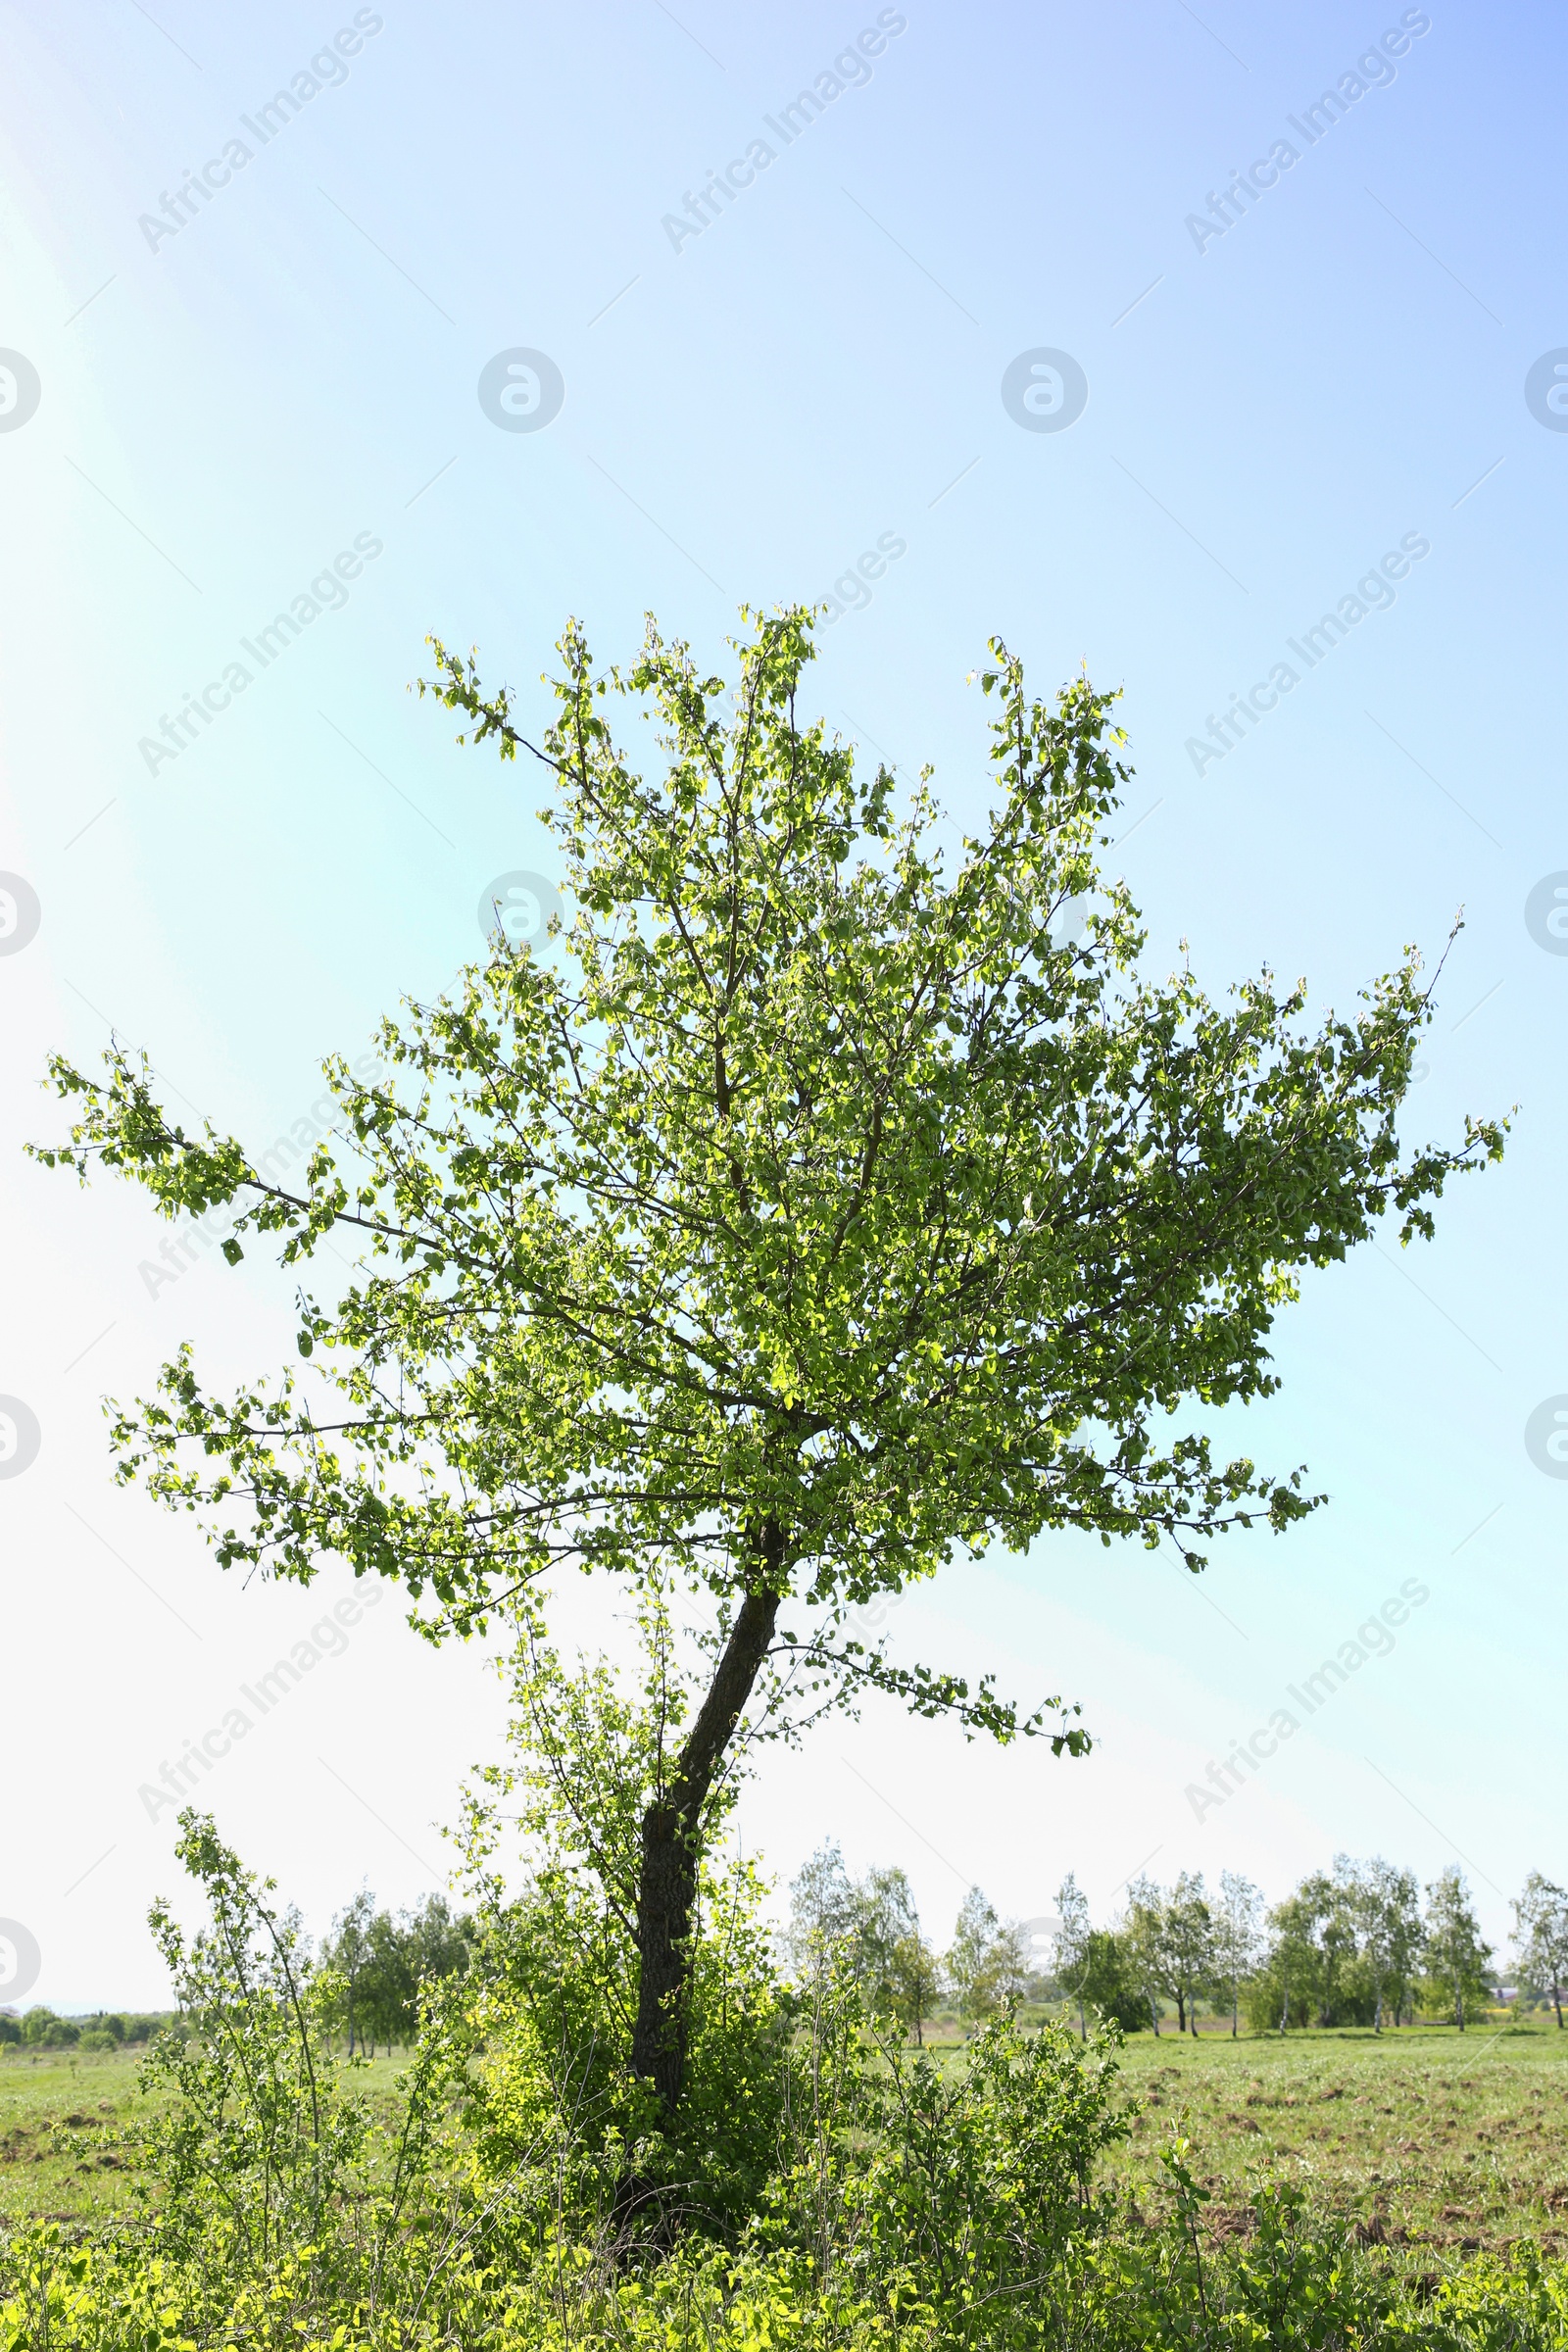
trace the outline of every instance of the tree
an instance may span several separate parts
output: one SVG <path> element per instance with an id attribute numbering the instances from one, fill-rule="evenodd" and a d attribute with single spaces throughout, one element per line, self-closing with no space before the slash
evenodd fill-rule
<path id="1" fill-rule="evenodd" d="M 1492 1947 L 1484 1942 L 1470 1899 L 1468 1886 L 1457 1865 L 1448 1865 L 1427 1888 L 1424 1959 L 1429 1973 L 1449 2002 L 1460 2033 L 1465 2031 L 1467 2002 L 1472 2007 L 1484 2001 L 1490 1988 Z"/>
<path id="2" fill-rule="evenodd" d="M 1123 2032 L 1139 2031 L 1151 2023 L 1152 2003 L 1126 1936 L 1113 1931 L 1092 1929 L 1087 1937 L 1079 1980 L 1084 2000 L 1104 2018 L 1115 2023 Z"/>
<path id="3" fill-rule="evenodd" d="M 1342 1854 L 1336 1857 L 1331 1871 L 1308 1872 L 1293 1892 L 1268 1912 L 1269 1936 L 1264 1964 L 1249 1993 L 1248 2006 L 1259 2026 L 1286 2032 L 1293 2021 L 1302 2026 L 1373 2022 L 1376 2005 L 1373 1968 L 1363 1948 L 1364 1901 L 1358 1867 Z"/>
<path id="4" fill-rule="evenodd" d="M 471 1960 L 475 1930 L 471 1916 L 454 1914 L 445 1896 L 431 1892 L 413 1911 L 403 1914 L 416 1983 L 421 1987 L 466 1971 Z"/>
<path id="5" fill-rule="evenodd" d="M 395 2042 L 407 2045 L 412 2039 L 417 2014 L 418 1981 L 415 1966 L 415 1944 L 407 1924 L 382 1911 L 371 1920 L 367 1939 L 368 1948 L 360 1979 L 360 2007 L 372 2057 L 377 2040 L 385 2043 L 389 2059 Z"/>
<path id="6" fill-rule="evenodd" d="M 1316 1961 L 1316 1991 L 1319 2025 L 1325 2027 L 1342 2022 L 1354 2002 L 1353 1981 L 1358 1951 L 1358 1894 L 1353 1866 L 1346 1855 L 1336 1855 L 1330 1873 L 1310 1873 L 1298 1891 L 1309 1917 Z"/>
<path id="7" fill-rule="evenodd" d="M 1212 1964 L 1217 1981 L 1230 1986 L 1232 2007 L 1232 2036 L 1238 2036 L 1241 1984 L 1253 1970 L 1262 1954 L 1261 1918 L 1263 1898 L 1260 1890 L 1245 1876 L 1225 1869 L 1221 1874 L 1221 1900 L 1213 1921 Z"/>
<path id="8" fill-rule="evenodd" d="M 1522 1894 L 1514 1900 L 1515 1926 L 1514 1940 L 1519 1956 L 1522 1979 L 1535 1990 L 1549 1994 L 1559 2030 L 1563 2029 L 1562 1984 L 1568 1974 L 1568 1892 L 1534 1870 L 1530 1872 Z"/>
<path id="9" fill-rule="evenodd" d="M 574 916 L 541 956 L 498 935 L 453 995 L 379 1032 L 388 1077 L 325 1065 L 340 1115 L 332 1139 L 253 1158 L 235 1139 L 189 1136 L 156 1100 L 150 1067 L 113 1045 L 102 1083 L 52 1062 L 77 1122 L 45 1162 L 125 1170 L 170 1217 L 242 1202 L 225 1255 L 268 1234 L 293 1269 L 332 1238 L 362 1252 L 351 1284 L 299 1301 L 302 1372 L 212 1395 L 183 1349 L 150 1400 L 115 1418 L 122 1474 L 207 1520 L 220 1561 L 310 1582 L 325 1553 L 405 1586 L 430 1638 L 476 1629 L 501 1605 L 542 1630 L 549 1575 L 569 1561 L 650 1592 L 703 1589 L 714 1631 L 642 1816 L 638 1992 L 628 2059 L 672 2116 L 685 2079 L 691 1925 L 705 1838 L 749 1740 L 790 1728 L 785 1684 L 812 1705 L 852 1704 L 870 1688 L 1003 1740 L 1033 1733 L 1081 1754 L 1089 1735 L 1052 1700 L 1024 1720 L 993 1688 L 865 1645 L 847 1618 L 996 1539 L 1020 1551 L 1046 1528 L 1177 1544 L 1196 1572 L 1209 1538 L 1258 1519 L 1281 1531 L 1321 1498 L 1158 1423 L 1191 1396 L 1207 1412 L 1274 1391 L 1266 1337 L 1303 1268 L 1334 1264 L 1391 1208 L 1409 1241 L 1451 1173 L 1501 1153 L 1502 1129 L 1471 1120 L 1461 1146 L 1400 1152 L 1396 1120 L 1430 1005 L 1413 953 L 1353 1012 L 1306 1029 L 1302 986 L 1278 994 L 1267 972 L 1216 1004 L 1185 969 L 1161 984 L 1134 970 L 1144 942 L 1128 892 L 1095 861 L 1127 771 L 1107 699 L 1080 678 L 1049 705 L 1027 700 L 1020 663 L 995 644 L 994 804 L 949 873 L 925 778 L 906 800 L 796 710 L 811 616 L 796 608 L 755 620 L 733 695 L 653 628 L 631 672 L 599 675 L 573 623 L 541 744 L 438 642 L 429 689 L 478 740 L 543 764 Z M 608 705 L 623 696 L 663 728 L 664 774 L 641 775 L 612 738 Z M 1096 907 L 1079 938 L 1052 937 L 1060 909 L 1088 897 Z"/>
<path id="10" fill-rule="evenodd" d="M 957 1915 L 953 1942 L 944 1960 L 944 1971 L 960 2014 L 975 2024 L 1012 2009 L 1022 1997 L 1029 1969 L 1021 1933 L 1014 1923 L 1003 1923 L 979 1886 L 972 1886 Z"/>
<path id="11" fill-rule="evenodd" d="M 791 1883 L 791 1920 L 786 1938 L 790 1961 L 798 1976 L 804 1977 L 822 1967 L 835 1947 L 854 1937 L 860 1914 L 857 1890 L 847 1871 L 837 1839 L 819 1845 Z"/>
<path id="12" fill-rule="evenodd" d="M 1087 2041 L 1084 1973 L 1088 1957 L 1091 1924 L 1088 1901 L 1076 1882 L 1075 1875 L 1069 1871 L 1056 1895 L 1058 1923 L 1054 1941 L 1054 1970 L 1064 1991 L 1078 2002 L 1081 2040 Z"/>
<path id="13" fill-rule="evenodd" d="M 890 1977 L 893 2012 L 906 2032 L 912 2030 L 917 2045 L 923 2046 L 923 2020 L 935 2006 L 940 1978 L 938 1962 L 932 1945 L 916 1927 L 899 1938 L 893 1950 Z"/>
<path id="14" fill-rule="evenodd" d="M 849 1964 L 873 2014 L 892 2015 L 923 2044 L 923 2020 L 935 1997 L 938 1972 L 935 1957 L 921 1933 L 917 1907 L 906 1873 L 897 1867 L 871 1868 L 860 1882 L 851 1880 L 836 1839 L 819 1846 L 791 1884 L 792 1915 L 785 1941 L 796 1975 L 804 1980 L 824 1969 L 835 1956 Z"/>
<path id="15" fill-rule="evenodd" d="M 1214 1923 L 1204 1890 L 1202 1874 L 1182 1873 L 1161 1905 L 1155 1945 L 1165 1987 L 1177 2003 L 1179 2034 L 1189 2029 L 1197 2036 L 1196 2011 L 1199 1995 L 1212 1980 L 1214 1972 Z"/>
<path id="16" fill-rule="evenodd" d="M 936 1959 L 921 1933 L 918 1911 L 906 1872 L 895 1866 L 870 1868 L 858 1888 L 858 1913 L 855 1941 L 860 1977 L 873 2014 L 892 2015 L 923 2044 L 923 2016 L 935 1996 Z"/>
<path id="17" fill-rule="evenodd" d="M 80 2038 L 81 2029 L 74 2021 L 58 2015 L 46 2005 L 39 2004 L 29 2009 L 23 2017 L 21 2023 L 21 2039 L 24 2044 L 51 2048 L 74 2046 Z"/>
<path id="18" fill-rule="evenodd" d="M 321 1961 L 338 1972 L 343 1984 L 343 2018 L 348 2032 L 348 2055 L 353 2055 L 361 2035 L 361 1980 L 371 1956 L 370 1933 L 376 1916 L 374 1895 L 364 1886 L 351 1901 L 336 1915 L 322 1948 Z"/>
<path id="19" fill-rule="evenodd" d="M 1294 2015 L 1300 2024 L 1310 2024 L 1313 1996 L 1320 1983 L 1320 1955 L 1316 1939 L 1319 1906 L 1310 1882 L 1303 1882 L 1303 1886 L 1269 1909 L 1266 1967 L 1257 1988 L 1262 2008 L 1282 2035 L 1287 2033 Z"/>
<path id="20" fill-rule="evenodd" d="M 1158 1887 L 1141 1874 L 1128 1885 L 1128 1898 L 1120 1932 L 1131 1971 L 1145 1994 L 1155 2038 L 1160 2036 L 1160 2001 L 1164 1977 L 1161 1943 L 1162 1899 Z"/>
<path id="21" fill-rule="evenodd" d="M 1379 1856 L 1362 1866 L 1350 1865 L 1352 1901 L 1359 1934 L 1359 1948 L 1373 1988 L 1374 2031 L 1381 2034 L 1386 1997 L 1393 1995 L 1396 2017 L 1422 1944 L 1417 1882 L 1412 1872 L 1397 1869 Z"/>

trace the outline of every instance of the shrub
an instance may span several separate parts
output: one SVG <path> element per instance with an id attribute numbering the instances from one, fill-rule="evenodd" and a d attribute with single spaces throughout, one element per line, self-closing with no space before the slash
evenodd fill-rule
<path id="1" fill-rule="evenodd" d="M 1076 2240 L 1102 2227 L 1093 2179 L 1100 2154 L 1129 2129 L 1117 2097 L 1116 2032 L 1102 2028 L 1087 2046 L 1056 2026 L 1026 2038 L 1011 2021 L 993 2022 L 955 2062 L 869 2034 L 858 1989 L 844 1969 L 822 1978 L 789 2059 L 784 2143 L 759 2230 L 760 2243 L 793 2251 L 809 2265 L 817 2293 L 902 2327 L 910 2322 L 958 2341 L 983 2321 L 985 2342 L 1000 2343 L 1034 2324 L 1019 2316 Z"/>
<path id="2" fill-rule="evenodd" d="M 49 2048 L 73 2047 L 78 2041 L 81 2029 L 75 2021 L 58 2016 L 49 2006 L 40 2004 L 28 2010 L 21 2020 L 21 2038 L 24 2045 Z"/>
<path id="3" fill-rule="evenodd" d="M 636 1949 L 629 1923 L 583 1875 L 559 1858 L 541 1864 L 521 1900 L 491 1910 L 462 1995 L 472 2037 L 482 2048 L 469 2069 L 467 2113 L 476 2183 L 484 2195 L 509 2182 L 508 2207 L 536 2232 L 546 2226 L 588 2231 L 673 2221 L 734 2243 L 757 2205 L 775 2152 L 781 2099 L 781 2060 L 791 2008 L 772 1968 L 758 1884 L 749 1867 L 739 1864 L 722 1879 L 706 1872 L 690 1981 L 689 2083 L 673 2130 L 663 2122 L 647 2085 L 628 2070 L 625 2020 L 635 2000 Z"/>

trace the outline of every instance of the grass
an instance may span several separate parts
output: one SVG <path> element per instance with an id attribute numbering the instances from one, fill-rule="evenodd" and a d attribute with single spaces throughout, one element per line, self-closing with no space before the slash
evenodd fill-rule
<path id="1" fill-rule="evenodd" d="M 122 2051 L 79 2055 L 72 2049 L 22 2054 L 13 2045 L 0 2057 L 0 2223 L 45 2217 L 105 2223 L 135 2204 L 143 2169 L 142 2141 L 147 2103 L 137 2092 L 140 2054 Z"/>
<path id="2" fill-rule="evenodd" d="M 1455 2253 L 1503 2248 L 1526 2237 L 1552 2253 L 1568 2252 L 1568 2038 L 1550 2020 L 1494 2018 L 1468 2031 L 1426 2025 L 1374 2034 L 1354 2029 L 1264 2037 L 1136 2035 L 1124 2050 L 1124 2078 L 1143 2109 L 1113 2166 L 1141 2202 L 1159 2202 L 1157 2150 L 1176 2132 L 1192 2139 L 1198 2173 L 1211 2192 L 1210 2224 L 1221 2235 L 1237 2224 L 1250 2190 L 1270 2176 L 1299 2181 L 1316 2207 L 1355 2222 L 1365 2241 Z"/>
<path id="3" fill-rule="evenodd" d="M 150 2209 L 155 2185 L 148 2167 L 147 2129 L 162 2102 L 142 2091 L 140 2048 L 82 2054 L 73 2049 L 25 2052 L 9 2045 L 0 2056 L 0 2230 L 35 2218 L 98 2226 Z M 388 2084 L 407 2060 L 402 2054 L 394 2062 L 381 2057 L 367 2065 L 360 2082 L 373 2095 Z"/>
<path id="4" fill-rule="evenodd" d="M 1550 2253 L 1568 2252 L 1568 2037 L 1548 2019 L 1493 2018 L 1460 2036 L 1452 2028 L 1424 2025 L 1383 2034 L 1351 2030 L 1232 2039 L 1207 2020 L 1200 2039 L 1140 2034 L 1126 2043 L 1122 2073 L 1137 2113 L 1130 2140 L 1110 2158 L 1111 2171 L 1142 2209 L 1165 2205 L 1157 2151 L 1178 2133 L 1192 2141 L 1196 2169 L 1212 2195 L 1207 2221 L 1218 2235 L 1240 2227 L 1250 2189 L 1269 2177 L 1300 2181 L 1316 2207 L 1356 2222 L 1366 2241 L 1449 2254 L 1501 2248 L 1530 2237 Z M 153 2195 L 144 2135 L 155 2105 L 139 2088 L 140 2053 L 7 2052 L 0 2059 L 0 2227 L 37 2216 L 98 2225 L 144 2211 Z M 388 2086 L 405 2060 L 376 2059 L 362 2078 L 372 2095 Z"/>
<path id="5" fill-rule="evenodd" d="M 1546 2013 L 1496 2012 L 1465 2032 L 1427 2022 L 1383 2033 L 1350 2029 L 1230 2037 L 1229 2019 L 1203 2018 L 1197 2040 L 1166 2023 L 1158 2039 L 1147 2032 L 1129 2036 L 1122 2055 L 1123 2078 L 1136 2113 L 1131 2139 L 1108 2158 L 1108 2171 L 1146 2211 L 1164 2211 L 1169 2201 L 1157 2154 L 1176 2134 L 1191 2140 L 1193 2167 L 1210 2194 L 1207 2225 L 1221 2238 L 1244 2227 L 1250 2194 L 1266 2179 L 1298 2182 L 1318 2210 L 1353 2222 L 1365 2242 L 1452 2254 L 1503 2249 L 1527 2237 L 1550 2253 L 1568 2253 L 1568 2037 Z M 958 2053 L 964 2028 L 945 2017 L 926 2026 L 927 2045 Z"/>

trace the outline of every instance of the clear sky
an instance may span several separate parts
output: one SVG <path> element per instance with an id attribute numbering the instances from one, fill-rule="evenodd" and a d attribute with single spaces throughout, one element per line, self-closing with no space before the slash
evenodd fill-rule
<path id="1" fill-rule="evenodd" d="M 35 1089 L 50 1048 L 90 1061 L 115 1029 L 149 1052 L 172 1096 L 263 1148 L 310 1115 L 324 1052 L 358 1052 L 402 992 L 430 995 L 480 949 L 476 906 L 499 875 L 551 869 L 534 777 L 453 744 L 451 717 L 407 693 L 433 630 L 542 710 L 537 678 L 569 612 L 606 661 L 633 651 L 647 608 L 719 665 L 738 603 L 839 595 L 809 686 L 834 725 L 911 774 L 927 759 L 960 826 L 985 793 L 983 711 L 965 677 L 1000 631 L 1045 692 L 1078 669 L 1122 688 L 1136 775 L 1114 862 L 1145 907 L 1155 968 L 1190 954 L 1212 990 L 1268 962 L 1341 1007 L 1412 940 L 1435 959 L 1463 906 L 1409 1134 L 1452 1139 L 1466 1110 L 1518 1114 L 1506 1165 L 1451 1193 L 1433 1248 L 1377 1247 L 1312 1283 L 1276 1334 L 1284 1394 L 1238 1422 L 1236 1442 L 1282 1470 L 1303 1459 L 1332 1505 L 1287 1539 L 1234 1539 L 1197 1586 L 1166 1557 L 1060 1540 L 949 1574 L 890 1617 L 899 1654 L 992 1669 L 1021 1698 L 1061 1690 L 1102 1739 L 1088 1761 L 982 1749 L 879 1709 L 770 1764 L 745 1806 L 745 1835 L 782 1877 L 827 1833 L 854 1863 L 905 1862 L 940 1940 L 970 1879 L 1007 1912 L 1038 1915 L 1072 1867 L 1103 1918 L 1130 1872 L 1245 1867 L 1273 1894 L 1339 1848 L 1469 1872 L 1494 1937 L 1528 1868 L 1565 1875 L 1562 1609 L 1568 1480 L 1527 1426 L 1568 1387 L 1562 1191 L 1568 955 L 1548 920 L 1568 859 L 1562 759 L 1568 332 L 1560 190 L 1563 24 L 1546 8 L 1145 0 L 1099 9 L 604 0 L 592 9 L 86 1 L 4 11 L 6 199 L 0 338 L 0 872 L 1 1197 L 0 1414 L 0 1660 L 8 1771 L 0 1906 L 40 1947 L 32 1997 L 69 2007 L 158 1996 L 145 1905 L 173 1882 L 172 1816 L 137 1795 L 346 1593 L 225 1581 L 194 1529 L 113 1483 L 101 1397 L 136 1395 L 184 1338 L 219 1381 L 287 1358 L 292 1291 L 264 1261 L 189 1263 L 139 1199 L 105 1181 L 84 1194 L 19 1155 L 62 1116 Z M 477 1652 L 427 1652 L 387 1594 L 201 1784 L 223 1828 L 320 1924 L 364 1878 L 394 1903 L 440 1882 L 458 1774 L 495 1747 L 501 1702 Z M 1246 1785 L 1207 1806 L 1188 1792 L 1348 1642 L 1365 1660 Z M 1385 1642 L 1356 1632 L 1412 1582 L 1426 1594 Z"/>

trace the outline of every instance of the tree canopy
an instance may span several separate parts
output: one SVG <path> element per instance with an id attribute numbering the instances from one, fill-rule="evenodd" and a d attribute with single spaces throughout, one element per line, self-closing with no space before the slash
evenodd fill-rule
<path id="1" fill-rule="evenodd" d="M 873 1686 L 1000 1737 L 1041 1732 L 1078 1753 L 1088 1734 L 1052 1700 L 1025 1716 L 993 1689 L 857 1639 L 852 1612 L 994 1542 L 1021 1551 L 1047 1528 L 1176 1544 L 1195 1568 L 1208 1538 L 1258 1519 L 1280 1530 L 1313 1506 L 1300 1478 L 1216 1455 L 1203 1429 L 1160 1427 L 1187 1401 L 1208 1411 L 1272 1392 L 1267 1334 L 1305 1267 L 1335 1263 L 1389 1210 L 1423 1236 L 1447 1176 L 1501 1152 L 1501 1129 L 1471 1119 L 1458 1146 L 1401 1149 L 1396 1119 L 1429 1004 L 1413 951 L 1347 1015 L 1304 1024 L 1305 991 L 1260 975 L 1216 1004 L 1188 970 L 1152 980 L 1130 894 L 1097 862 L 1127 771 L 1109 698 L 1080 678 L 1041 703 L 1001 642 L 979 682 L 994 703 L 992 806 L 949 870 L 926 772 L 908 792 L 796 709 L 811 616 L 799 608 L 750 619 L 733 691 L 654 627 L 630 670 L 598 671 L 575 623 L 563 636 L 553 719 L 536 744 L 475 667 L 434 641 L 434 692 L 474 741 L 542 764 L 572 911 L 544 956 L 497 936 L 451 995 L 381 1027 L 382 1078 L 325 1064 L 341 1118 L 292 1185 L 268 1174 L 235 1139 L 188 1135 L 161 1104 L 151 1070 L 116 1045 L 101 1079 L 52 1064 L 77 1120 L 44 1160 L 130 1173 L 170 1216 L 244 1201 L 228 1256 L 265 1235 L 302 1268 L 328 1234 L 362 1245 L 357 1276 L 329 1302 L 301 1292 L 298 1349 L 312 1369 L 214 1396 L 183 1349 L 148 1400 L 116 1413 L 121 1474 L 205 1518 L 220 1560 L 309 1582 L 326 1552 L 405 1587 L 428 1635 L 482 1626 L 498 1607 L 536 1621 L 553 1572 L 571 1562 L 652 1592 L 705 1592 L 713 1617 L 685 1723 L 645 1811 L 637 2064 L 673 2103 L 681 2084 L 682 1958 L 703 1826 L 743 1726 L 785 1726 L 787 1687 L 822 1705 Z M 652 718 L 661 754 L 639 768 L 612 731 L 617 707 Z M 1086 928 L 1062 939 L 1060 910 L 1088 901 Z"/>

